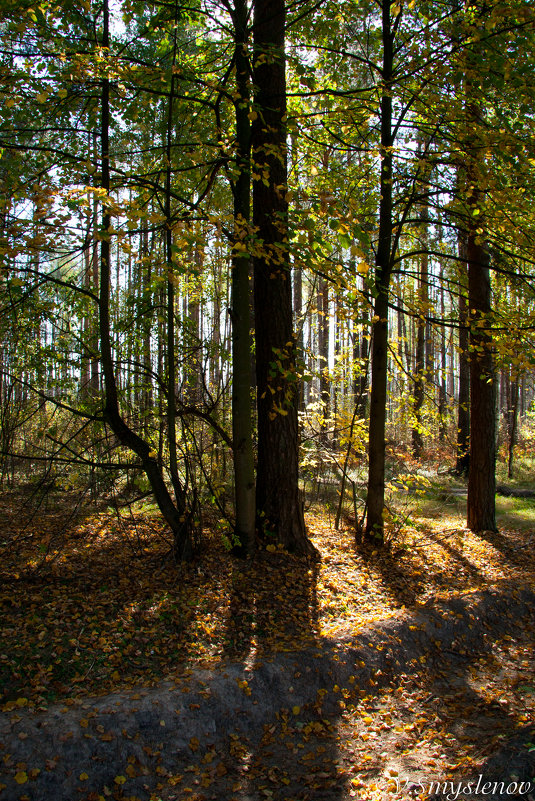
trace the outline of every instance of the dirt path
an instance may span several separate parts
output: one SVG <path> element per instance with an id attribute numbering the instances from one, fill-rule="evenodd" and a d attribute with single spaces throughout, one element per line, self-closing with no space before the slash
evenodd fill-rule
<path id="1" fill-rule="evenodd" d="M 15 704 L 0 719 L 0 801 L 97 801 L 108 798 L 148 801 L 177 799 L 235 801 L 308 801 L 429 797 L 429 782 L 468 781 L 482 773 L 488 781 L 533 782 L 523 798 L 535 800 L 535 764 L 526 742 L 535 741 L 533 618 L 535 593 L 503 581 L 493 589 L 428 602 L 412 612 L 404 611 L 354 636 L 338 634 L 335 641 L 324 637 L 319 645 L 293 653 L 280 652 L 260 662 L 231 663 L 220 669 L 191 671 L 175 681 L 132 692 L 75 700 L 35 713 Z M 500 796 L 484 793 L 486 799 Z"/>

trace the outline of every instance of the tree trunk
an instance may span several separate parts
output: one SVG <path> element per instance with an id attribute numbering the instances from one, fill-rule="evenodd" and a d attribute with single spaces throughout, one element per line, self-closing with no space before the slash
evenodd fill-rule
<path id="1" fill-rule="evenodd" d="M 454 473 L 459 476 L 468 476 L 470 457 L 470 370 L 469 355 L 468 310 L 464 287 L 466 268 L 466 244 L 460 240 L 459 245 L 459 254 L 463 260 L 459 282 L 459 371 L 458 396 L 456 463 Z"/>
<path id="2" fill-rule="evenodd" d="M 508 399 L 507 420 L 508 444 L 508 478 L 513 479 L 514 449 L 517 441 L 518 421 L 519 389 L 519 380 L 517 375 L 510 382 Z"/>
<path id="3" fill-rule="evenodd" d="M 298 488 L 298 421 L 297 412 L 299 385 L 296 367 L 296 348 L 292 325 L 291 279 L 289 265 L 286 143 L 285 26 L 285 0 L 256 0 L 254 16 L 254 57 L 255 109 L 257 116 L 253 123 L 253 219 L 257 240 L 254 262 L 254 291 L 258 428 L 258 457 L 256 498 L 259 527 L 263 535 L 293 551 L 306 553 L 311 547 L 305 532 L 303 509 Z"/>
<path id="4" fill-rule="evenodd" d="M 381 168 L 379 222 L 379 237 L 376 258 L 374 320 L 372 331 L 371 362 L 371 388 L 369 434 L 369 468 L 368 473 L 366 537 L 382 542 L 384 538 L 385 444 L 388 350 L 388 300 L 392 266 L 391 252 L 392 242 L 392 168 L 393 164 L 392 149 L 392 103 L 391 86 L 393 71 L 393 34 L 390 28 L 390 3 L 384 0 L 382 6 L 383 76 L 383 90 L 381 100 Z"/>
<path id="5" fill-rule="evenodd" d="M 99 327 L 102 369 L 104 378 L 105 396 L 104 415 L 112 430 L 122 444 L 132 450 L 140 458 L 144 470 L 151 485 L 158 506 L 174 535 L 177 554 L 182 557 L 187 556 L 189 549 L 189 521 L 186 511 L 185 505 L 178 505 L 182 499 L 177 498 L 177 505 L 174 504 L 165 483 L 157 462 L 148 444 L 132 430 L 127 425 L 120 414 L 110 332 L 110 279 L 111 275 L 110 250 L 110 237 L 111 217 L 104 203 L 102 215 L 99 302 Z M 101 105 L 101 187 L 109 196 L 110 186 L 109 141 L 109 129 L 110 111 L 109 106 L 110 88 L 108 79 L 104 78 L 102 82 Z M 108 0 L 104 0 L 103 9 L 103 34 L 102 43 L 104 51 L 109 51 L 109 21 Z"/>
<path id="6" fill-rule="evenodd" d="M 466 73 L 466 113 L 468 128 L 466 182 L 468 229 L 467 243 L 469 328 L 470 352 L 470 416 L 471 422 L 467 509 L 467 525 L 472 531 L 496 530 L 495 505 L 496 482 L 495 473 L 496 451 L 496 389 L 490 315 L 491 311 L 491 286 L 489 266 L 489 254 L 485 239 L 485 224 L 482 192 L 480 186 L 480 176 L 483 156 L 486 144 L 482 132 L 483 111 L 478 87 L 474 80 L 482 54 L 474 51 L 468 51 Z"/>
<path id="7" fill-rule="evenodd" d="M 176 430 L 176 403 L 177 397 L 175 351 L 175 271 L 173 253 L 173 234 L 172 227 L 171 194 L 172 175 L 171 170 L 175 85 L 176 76 L 172 69 L 166 125 L 166 170 L 164 207 L 166 220 L 165 233 L 165 257 L 167 273 L 166 292 L 166 345 L 167 401 L 166 415 L 167 419 L 167 441 L 169 456 L 169 470 L 177 507 L 184 509 L 186 504 L 184 488 L 179 477 Z M 178 19 L 178 12 L 175 7 L 175 24 L 173 38 L 173 51 L 172 62 L 174 67 L 176 59 L 177 44 L 176 37 L 176 26 Z"/>
<path id="8" fill-rule="evenodd" d="M 488 318 L 491 308 L 491 290 L 488 253 L 483 245 L 478 242 L 478 235 L 473 226 L 469 233 L 467 250 L 469 277 L 470 341 L 470 415 L 471 419 L 470 454 L 468 481 L 467 524 L 472 531 L 496 530 L 495 507 L 495 494 L 496 490 L 495 471 L 496 450 L 495 437 L 496 418 L 494 369 L 491 336 L 488 329 L 490 322 Z"/>
<path id="9" fill-rule="evenodd" d="M 427 254 L 422 254 L 420 261 L 420 268 L 418 294 L 418 317 L 416 322 L 417 332 L 417 339 L 415 359 L 413 400 L 414 424 L 412 430 L 412 448 L 415 459 L 421 458 L 423 447 L 423 439 L 421 425 L 421 411 L 424 401 L 425 377 L 425 364 L 426 324 L 425 317 L 427 306 L 428 263 Z"/>
<path id="10" fill-rule="evenodd" d="M 447 434 L 447 395 L 446 386 L 447 364 L 447 353 L 446 332 L 445 325 L 442 325 L 440 335 L 440 361 L 441 367 L 439 381 L 438 407 L 439 415 L 439 440 L 441 444 L 445 443 Z M 440 303 L 441 319 L 445 321 L 445 304 L 444 273 L 444 267 L 441 268 Z M 442 241 L 442 237 L 438 238 Z"/>
<path id="11" fill-rule="evenodd" d="M 320 275 L 318 282 L 317 300 L 318 322 L 318 352 L 319 394 L 321 406 L 322 423 L 321 428 L 321 438 L 326 443 L 328 436 L 328 429 L 327 420 L 330 416 L 330 391 L 329 368 L 328 354 L 329 348 L 330 327 L 329 310 L 329 288 L 327 280 Z"/>

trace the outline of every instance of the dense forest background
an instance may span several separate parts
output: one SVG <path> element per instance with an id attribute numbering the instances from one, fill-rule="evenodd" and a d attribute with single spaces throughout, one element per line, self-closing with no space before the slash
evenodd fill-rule
<path id="1" fill-rule="evenodd" d="M 282 0 L 162 2 L 70 0 L 23 3 L 4 0 L 0 14 L 1 53 L 0 70 L 0 315 L 1 483 L 8 487 L 29 479 L 42 489 L 52 486 L 129 499 L 152 495 L 172 532 L 176 555 L 187 556 L 201 529 L 202 510 L 213 505 L 230 548 L 250 554 L 259 539 L 302 553 L 310 550 L 302 514 L 307 492 L 337 487 L 336 522 L 348 515 L 359 535 L 381 542 L 396 513 L 389 504 L 389 485 L 418 488 L 430 463 L 468 478 L 468 525 L 473 531 L 495 529 L 496 454 L 513 476 L 516 442 L 531 431 L 534 391 L 535 137 L 534 9 L 528 0 L 457 2 L 451 0 L 286 2 Z"/>

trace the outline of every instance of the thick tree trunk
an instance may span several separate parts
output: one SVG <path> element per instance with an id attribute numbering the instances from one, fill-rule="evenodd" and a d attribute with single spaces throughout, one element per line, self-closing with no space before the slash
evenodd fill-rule
<path id="1" fill-rule="evenodd" d="M 463 258 L 459 286 L 459 372 L 458 393 L 457 440 L 455 474 L 461 476 L 468 476 L 470 457 L 470 373 L 469 350 L 468 315 L 467 299 L 465 295 L 466 261 L 466 246 L 464 242 L 459 242 L 459 255 Z"/>
<path id="2" fill-rule="evenodd" d="M 468 481 L 467 524 L 472 531 L 496 530 L 495 507 L 496 482 L 495 475 L 496 447 L 495 443 L 496 413 L 495 382 L 492 346 L 492 340 L 488 329 L 490 325 L 489 316 L 491 309 L 491 290 L 488 252 L 478 240 L 479 236 L 473 228 L 469 233 L 467 251 L 469 271 L 470 347 L 470 415 L 471 419 L 470 458 Z"/>
<path id="3" fill-rule="evenodd" d="M 473 44 L 476 50 L 468 51 L 466 74 L 466 111 L 468 135 L 467 142 L 466 194 L 467 200 L 467 246 L 470 365 L 470 460 L 468 477 L 467 524 L 472 531 L 496 530 L 495 504 L 496 484 L 495 472 L 496 454 L 496 388 L 491 323 L 491 287 L 488 250 L 485 238 L 484 200 L 480 184 L 481 169 L 486 145 L 483 132 L 483 102 L 479 95 L 479 88 L 474 81 L 478 65 L 475 60 L 482 57 L 477 44 Z"/>
<path id="4" fill-rule="evenodd" d="M 306 552 L 311 548 L 305 532 L 303 509 L 298 488 L 298 422 L 297 413 L 299 386 L 296 364 L 296 348 L 292 325 L 292 304 L 288 246 L 288 223 L 286 143 L 285 26 L 285 0 L 256 0 L 254 17 L 254 70 L 256 119 L 253 124 L 253 218 L 257 239 L 254 261 L 254 290 L 258 427 L 257 508 L 259 527 L 263 535 L 283 544 L 291 551 Z"/>

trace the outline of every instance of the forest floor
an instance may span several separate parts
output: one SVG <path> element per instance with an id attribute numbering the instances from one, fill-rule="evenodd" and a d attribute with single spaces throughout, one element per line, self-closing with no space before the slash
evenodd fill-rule
<path id="1" fill-rule="evenodd" d="M 384 549 L 356 544 L 351 530 L 336 531 L 327 511 L 308 512 L 307 523 L 320 558 L 310 563 L 270 546 L 249 562 L 236 561 L 225 549 L 215 520 L 207 521 L 199 551 L 190 564 L 173 564 L 168 542 L 157 518 L 144 510 L 119 518 L 106 509 L 82 508 L 69 519 L 70 495 L 57 493 L 29 516 L 20 493 L 4 493 L 0 503 L 0 598 L 2 621 L 0 648 L 0 801 L 99 801 L 103 799 L 221 801 L 335 801 L 441 797 L 522 798 L 535 801 L 535 501 L 502 498 L 499 532 L 475 535 L 464 528 L 462 498 L 446 491 L 422 496 Z"/>

